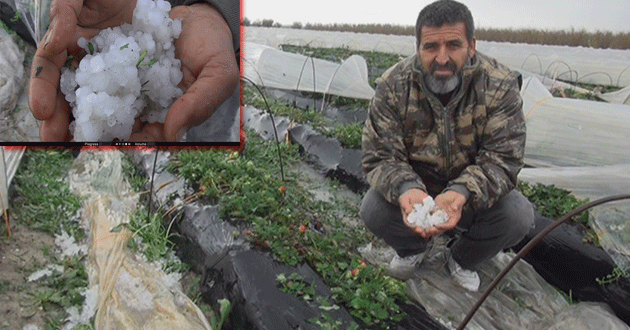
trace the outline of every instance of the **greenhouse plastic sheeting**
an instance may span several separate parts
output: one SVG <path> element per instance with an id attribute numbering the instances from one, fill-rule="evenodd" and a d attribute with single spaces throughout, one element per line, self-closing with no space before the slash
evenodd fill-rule
<path id="1" fill-rule="evenodd" d="M 592 93 L 592 91 L 575 85 L 570 83 L 548 77 L 522 69 L 516 69 L 516 71 L 520 72 L 524 79 L 530 77 L 534 77 L 540 81 L 546 88 L 546 89 L 550 91 L 554 90 L 566 90 L 570 89 L 576 92 L 581 93 Z"/>
<path id="2" fill-rule="evenodd" d="M 630 105 L 630 85 L 624 88 L 613 92 L 602 93 L 595 88 L 592 90 L 580 87 L 578 85 L 547 77 L 521 69 L 515 69 L 520 72 L 524 78 L 534 77 L 540 81 L 549 91 L 558 90 L 571 90 L 578 93 L 592 95 L 597 97 L 602 100 L 612 103 Z"/>
<path id="3" fill-rule="evenodd" d="M 542 168 L 523 168 L 519 175 L 519 179 L 531 183 L 540 183 L 546 185 L 552 185 L 569 191 L 578 198 L 593 200 L 609 196 L 625 194 L 629 193 L 630 181 L 630 164 L 590 167 L 564 167 Z M 598 234 L 600 244 L 607 252 L 618 266 L 627 270 L 630 266 L 630 212 L 630 200 L 610 204 L 605 204 L 589 210 L 591 216 L 589 218 L 590 224 Z"/>
<path id="4" fill-rule="evenodd" d="M 10 7 L 15 12 L 19 12 L 19 16 L 27 29 L 29 34 L 37 44 L 42 39 L 48 28 L 50 22 L 49 11 L 52 1 L 53 0 L 0 0 L 0 2 L 4 3 Z"/>
<path id="5" fill-rule="evenodd" d="M 607 305 L 590 303 L 569 304 L 557 289 L 547 283 L 527 262 L 520 260 L 492 292 L 465 328 L 471 330 L 516 329 L 539 330 L 558 329 L 577 330 L 630 329 L 625 323 L 615 316 Z M 456 284 L 446 270 L 445 244 L 446 239 L 440 237 L 428 252 L 415 276 L 407 281 L 409 296 L 425 307 L 429 314 L 451 329 L 456 328 L 496 276 L 513 259 L 514 253 L 501 253 L 483 265 L 479 271 L 482 283 L 479 292 L 469 292 Z M 388 258 L 394 252 L 389 248 L 374 248 L 369 245 L 361 247 L 359 251 L 365 259 L 378 264 L 387 264 Z"/>
<path id="6" fill-rule="evenodd" d="M 25 55 L 11 36 L 4 30 L 0 28 L 0 115 L 3 119 L 12 114 L 16 107 L 20 95 L 25 84 L 25 73 L 23 63 Z M 7 124 L 0 123 L 1 127 Z"/>
<path id="7" fill-rule="evenodd" d="M 5 208 L 7 211 L 9 207 L 9 195 L 8 190 L 11 184 L 11 182 L 20 164 L 25 151 L 26 147 L 4 147 L 0 147 L 1 156 L 0 163 L 0 199 L 2 202 L 0 205 L 0 212 L 4 212 Z"/>
<path id="8" fill-rule="evenodd" d="M 630 86 L 626 86 L 626 87 L 620 90 L 613 92 L 603 93 L 597 96 L 611 103 L 614 103 L 630 105 Z"/>
<path id="9" fill-rule="evenodd" d="M 477 41 L 477 50 L 497 59 L 498 61 L 514 68 L 520 68 L 550 77 L 575 82 L 590 83 L 623 87 L 630 85 L 630 50 L 597 49 L 581 47 L 553 46 Z M 300 29 L 253 27 L 249 26 L 244 29 L 244 40 L 274 47 L 284 44 L 318 47 L 342 47 L 356 50 L 385 52 L 408 56 L 415 53 L 415 37 L 345 32 L 320 31 Z"/>
<path id="10" fill-rule="evenodd" d="M 558 98 L 553 97 L 537 79 L 531 77 L 524 80 L 521 92 L 523 99 L 523 110 L 527 123 L 527 141 L 525 153 L 525 163 L 536 167 L 547 166 L 592 166 L 626 164 L 630 164 L 630 119 L 630 106 L 585 100 Z"/>
<path id="11" fill-rule="evenodd" d="M 337 95 L 346 97 L 362 99 L 371 99 L 375 92 L 368 83 L 367 64 L 363 58 L 357 55 L 353 55 L 340 64 L 335 63 L 298 54 L 285 52 L 267 46 L 246 42 L 245 49 L 244 76 L 260 86 Z"/>
<path id="12" fill-rule="evenodd" d="M 82 217 L 89 229 L 90 235 L 90 244 L 87 264 L 89 284 L 90 288 L 98 287 L 98 297 L 94 325 L 95 329 L 199 329 L 207 330 L 211 328 L 200 309 L 182 292 L 177 280 L 170 274 L 165 274 L 157 264 L 147 262 L 145 258 L 133 253 L 127 246 L 127 242 L 134 234 L 121 224 L 129 222 L 129 214 L 136 208 L 138 196 L 130 192 L 129 184 L 125 181 L 122 169 L 122 154 L 117 151 L 91 151 L 79 153 L 70 172 L 70 186 L 72 191 L 87 198 Z"/>
<path id="13" fill-rule="evenodd" d="M 604 248 L 614 261 L 617 266 L 626 271 L 630 270 L 630 201 L 626 201 L 613 203 L 612 204 L 596 208 L 590 211 L 590 223 L 598 234 L 600 244 Z"/>

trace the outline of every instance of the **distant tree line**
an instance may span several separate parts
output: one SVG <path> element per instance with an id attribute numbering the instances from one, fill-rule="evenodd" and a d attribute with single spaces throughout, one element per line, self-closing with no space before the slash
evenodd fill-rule
<path id="1" fill-rule="evenodd" d="M 477 28 L 475 34 L 478 40 L 489 41 L 518 43 L 552 45 L 578 46 L 595 48 L 630 49 L 630 32 L 621 32 L 615 33 L 608 31 L 589 32 L 585 30 L 556 31 L 532 29 L 511 29 Z M 415 35 L 415 27 L 389 24 L 333 24 L 309 23 L 303 24 L 299 22 L 295 22 L 290 25 L 284 26 L 280 23 L 270 19 L 257 20 L 252 22 L 244 17 L 242 24 L 246 26 L 269 27 L 284 27 L 298 29 L 351 32 L 396 35 Z"/>

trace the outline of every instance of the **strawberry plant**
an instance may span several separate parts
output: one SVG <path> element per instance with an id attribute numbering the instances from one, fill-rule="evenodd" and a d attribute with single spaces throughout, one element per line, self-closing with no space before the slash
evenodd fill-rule
<path id="1" fill-rule="evenodd" d="M 223 150 L 198 151 L 192 150 L 180 150 L 169 167 L 196 185 L 206 187 L 204 193 L 209 198 L 219 203 L 221 216 L 243 226 L 242 236 L 258 248 L 272 251 L 280 262 L 294 266 L 305 261 L 319 273 L 332 292 L 331 297 L 315 297 L 311 286 L 296 275 L 283 275 L 278 278 L 280 288 L 301 298 L 319 304 L 323 311 L 343 304 L 359 320 L 369 326 L 389 327 L 405 317 L 395 301 L 406 301 L 405 283 L 384 275 L 384 268 L 366 264 L 355 251 L 358 247 L 368 242 L 372 237 L 365 227 L 350 228 L 338 219 L 345 217 L 356 217 L 356 208 L 351 208 L 341 203 L 317 201 L 304 185 L 303 179 L 298 172 L 300 158 L 297 146 L 284 146 L 285 164 L 290 168 L 285 181 L 279 180 L 278 162 L 272 142 L 265 142 L 254 134 L 248 134 L 248 143 L 241 154 Z M 316 320 L 325 328 L 337 324 L 322 317 Z"/>

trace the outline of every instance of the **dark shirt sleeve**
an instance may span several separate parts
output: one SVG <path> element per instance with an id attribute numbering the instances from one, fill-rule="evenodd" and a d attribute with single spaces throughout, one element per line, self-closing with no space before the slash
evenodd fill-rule
<path id="1" fill-rule="evenodd" d="M 217 8 L 227 22 L 232 34 L 234 49 L 237 61 L 240 63 L 240 0 L 169 0 L 172 5 L 190 5 L 196 3 L 205 2 Z"/>

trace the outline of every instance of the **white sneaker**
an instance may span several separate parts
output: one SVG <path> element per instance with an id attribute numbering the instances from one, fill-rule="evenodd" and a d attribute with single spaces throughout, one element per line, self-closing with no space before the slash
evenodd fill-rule
<path id="1" fill-rule="evenodd" d="M 412 277 L 417 268 L 422 261 L 426 253 L 426 251 L 415 255 L 412 255 L 402 258 L 396 254 L 390 263 L 387 271 L 387 275 L 394 277 L 401 280 L 407 280 Z"/>
<path id="2" fill-rule="evenodd" d="M 480 284 L 480 279 L 478 273 L 474 271 L 463 269 L 452 257 L 449 252 L 448 267 L 451 274 L 454 278 L 457 283 L 466 289 L 473 292 L 477 292 L 479 288 Z"/>

